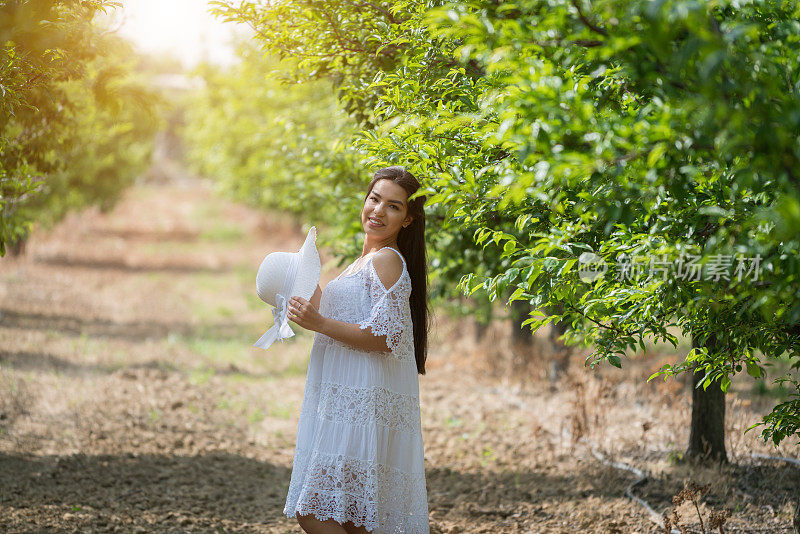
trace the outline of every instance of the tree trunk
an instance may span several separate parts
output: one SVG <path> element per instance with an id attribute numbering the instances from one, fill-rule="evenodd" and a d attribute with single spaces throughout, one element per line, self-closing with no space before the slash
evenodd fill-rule
<path id="1" fill-rule="evenodd" d="M 476 301 L 475 299 L 469 299 L 468 302 L 473 310 L 473 317 L 475 329 L 475 342 L 478 343 L 482 341 L 487 331 L 491 321 L 492 313 L 491 303 L 489 301 L 483 300 Z"/>
<path id="2" fill-rule="evenodd" d="M 570 351 L 559 338 L 566 332 L 569 326 L 567 321 L 562 321 L 550 322 L 549 338 L 551 349 L 551 356 L 548 373 L 548 377 L 551 382 L 556 382 L 563 373 L 567 370 L 569 361 Z M 563 306 L 559 304 L 553 307 L 549 312 L 551 314 L 563 314 Z"/>
<path id="3" fill-rule="evenodd" d="M 521 343 L 527 345 L 533 345 L 533 336 L 529 325 L 522 326 L 522 323 L 529 318 L 529 313 L 531 309 L 529 302 L 522 300 L 515 300 L 510 305 L 511 310 L 512 338 L 515 343 Z"/>
<path id="4" fill-rule="evenodd" d="M 25 254 L 28 237 L 27 235 L 23 237 L 19 237 L 15 242 L 8 244 L 7 242 L 7 252 L 13 257 L 19 257 Z"/>
<path id="5" fill-rule="evenodd" d="M 529 301 L 515 301 L 510 304 L 511 312 L 511 325 L 512 349 L 510 373 L 515 376 L 524 380 L 528 379 L 533 368 L 533 356 L 534 340 L 532 332 L 529 325 L 522 326 L 522 323 L 529 318 L 529 313 L 531 309 Z"/>
<path id="6" fill-rule="evenodd" d="M 475 327 L 475 342 L 480 342 L 484 337 L 488 328 L 488 324 L 475 319 L 474 323 Z"/>
<path id="7" fill-rule="evenodd" d="M 692 411 L 689 444 L 686 453 L 687 457 L 702 460 L 714 460 L 721 463 L 728 463 L 725 445 L 725 393 L 720 389 L 719 381 L 713 382 L 704 390 L 702 385 L 698 386 L 705 374 L 702 370 L 692 371 Z M 706 341 L 706 346 L 710 352 L 714 349 L 716 342 L 716 337 L 712 335 Z M 699 342 L 696 337 L 693 337 L 693 347 L 700 348 Z"/>

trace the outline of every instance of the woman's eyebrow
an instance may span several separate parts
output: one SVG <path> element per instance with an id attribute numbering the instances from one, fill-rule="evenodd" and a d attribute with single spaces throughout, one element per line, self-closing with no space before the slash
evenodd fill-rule
<path id="1" fill-rule="evenodd" d="M 392 203 L 396 203 L 401 205 L 402 207 L 403 203 L 402 201 L 394 200 L 388 200 L 388 202 Z M 377 192 L 373 192 L 372 194 L 378 197 L 379 198 L 383 198 Z"/>

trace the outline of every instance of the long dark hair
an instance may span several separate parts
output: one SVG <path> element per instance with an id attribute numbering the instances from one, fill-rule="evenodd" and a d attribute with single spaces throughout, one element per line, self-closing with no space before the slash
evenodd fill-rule
<path id="1" fill-rule="evenodd" d="M 427 291 L 427 266 L 425 232 L 425 220 L 424 205 L 427 198 L 422 195 L 408 201 L 408 214 L 414 218 L 407 227 L 400 229 L 397 239 L 399 249 L 406 261 L 406 265 L 411 279 L 412 289 L 409 300 L 413 326 L 414 345 L 418 374 L 425 374 L 425 364 L 427 357 L 427 341 L 430 324 Z M 369 196 L 375 183 L 382 179 L 388 179 L 404 188 L 410 197 L 420 186 L 418 180 L 402 166 L 391 166 L 377 170 L 369 184 L 365 201 Z"/>

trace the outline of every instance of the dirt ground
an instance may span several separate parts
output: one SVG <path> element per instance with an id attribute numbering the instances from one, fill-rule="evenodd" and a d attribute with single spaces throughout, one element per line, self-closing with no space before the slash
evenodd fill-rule
<path id="1" fill-rule="evenodd" d="M 111 213 L 92 210 L 72 215 L 51 231 L 36 231 L 22 256 L 0 258 L 0 532 L 302 532 L 296 522 L 283 516 L 312 334 L 294 325 L 297 336 L 268 352 L 251 346 L 273 320 L 268 307 L 255 296 L 255 273 L 266 252 L 298 249 L 305 235 L 297 224 L 216 198 L 208 181 L 189 178 L 134 187 Z M 752 458 L 752 452 L 800 458 L 800 446 L 786 442 L 777 450 L 742 432 L 774 404 L 774 397 L 753 394 L 751 381 L 737 379 L 728 398 L 728 452 L 732 465 L 709 469 L 680 460 L 687 441 L 691 394 L 683 381 L 644 380 L 663 363 L 678 361 L 675 350 L 624 361 L 623 368 L 583 368 L 584 354 L 574 353 L 566 369 L 551 378 L 544 335 L 537 335 L 531 348 L 511 347 L 508 323 L 499 319 L 480 338 L 471 319 L 452 319 L 437 311 L 426 374 L 420 380 L 431 533 L 658 533 L 644 508 L 624 495 L 638 476 L 599 461 L 592 451 L 647 472 L 647 481 L 633 490 L 661 514 L 688 480 L 711 486 L 699 502 L 705 523 L 711 510 L 730 509 L 727 532 L 790 532 L 793 498 L 800 494 L 800 469 L 784 463 Z M 323 283 L 339 274 L 334 255 L 323 249 Z M 683 504 L 678 511 L 695 532 L 701 531 L 695 508 Z"/>

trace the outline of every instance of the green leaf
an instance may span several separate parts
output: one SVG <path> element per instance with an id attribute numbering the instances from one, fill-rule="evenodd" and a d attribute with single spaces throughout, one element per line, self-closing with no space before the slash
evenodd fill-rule
<path id="1" fill-rule="evenodd" d="M 666 151 L 666 147 L 665 143 L 662 142 L 655 144 L 649 153 L 647 159 L 647 166 L 651 168 L 655 166 L 659 159 L 663 156 Z"/>
<path id="2" fill-rule="evenodd" d="M 720 387 L 723 392 L 727 392 L 731 382 L 730 378 L 727 376 L 723 376 L 720 383 Z"/>
<path id="3" fill-rule="evenodd" d="M 540 275 L 542 271 L 541 264 L 537 262 L 530 267 L 528 271 L 527 276 L 526 282 L 529 288 L 531 287 L 536 280 Z"/>
<path id="4" fill-rule="evenodd" d="M 512 295 L 511 295 L 508 300 L 508 304 L 516 300 L 522 300 L 522 295 L 526 294 L 523 288 L 517 288 Z"/>
<path id="5" fill-rule="evenodd" d="M 760 378 L 762 371 L 755 361 L 748 360 L 746 364 L 747 373 L 754 378 Z"/>

